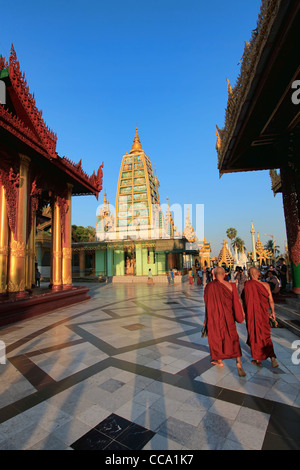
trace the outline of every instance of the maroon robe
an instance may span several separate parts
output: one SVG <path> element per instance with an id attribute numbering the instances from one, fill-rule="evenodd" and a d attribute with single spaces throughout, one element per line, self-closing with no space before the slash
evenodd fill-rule
<path id="1" fill-rule="evenodd" d="M 247 343 L 250 347 L 253 359 L 260 361 L 272 357 L 276 357 L 274 352 L 273 345 L 271 338 L 271 328 L 269 322 L 269 293 L 265 287 L 258 281 L 253 280 L 245 281 L 244 292 L 245 310 L 248 335 Z"/>
<path id="2" fill-rule="evenodd" d="M 242 355 L 240 344 L 235 322 L 242 323 L 244 320 L 244 313 L 235 284 L 231 284 L 232 288 L 232 292 L 223 284 L 219 280 L 215 280 L 207 284 L 204 292 L 204 296 L 206 311 L 206 323 L 208 340 L 212 359 L 217 360 L 241 357 Z"/>

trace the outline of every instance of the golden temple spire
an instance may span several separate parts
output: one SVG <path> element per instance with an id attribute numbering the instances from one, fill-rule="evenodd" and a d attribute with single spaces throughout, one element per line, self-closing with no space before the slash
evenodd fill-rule
<path id="1" fill-rule="evenodd" d="M 130 153 L 138 152 L 142 152 L 143 151 L 139 137 L 138 132 L 138 128 L 136 127 L 135 137 L 134 138 L 132 147 L 130 151 Z"/>

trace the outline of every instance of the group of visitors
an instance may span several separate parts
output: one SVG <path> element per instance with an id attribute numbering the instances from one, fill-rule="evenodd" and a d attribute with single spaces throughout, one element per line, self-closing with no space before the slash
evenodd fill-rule
<path id="1" fill-rule="evenodd" d="M 276 322 L 272 291 L 269 283 L 259 280 L 260 272 L 257 268 L 251 267 L 248 272 L 249 280 L 241 268 L 236 270 L 235 279 L 238 283 L 225 281 L 226 273 L 223 267 L 216 267 L 213 272 L 214 280 L 206 285 L 204 292 L 205 308 L 205 319 L 204 326 L 210 349 L 212 365 L 223 366 L 223 359 L 235 358 L 239 376 L 245 376 L 241 361 L 242 352 L 235 322 L 241 323 L 245 320 L 248 334 L 247 343 L 251 350 L 252 362 L 259 367 L 263 366 L 261 362 L 270 357 L 273 367 L 278 367 L 271 337 L 270 317 Z M 269 315 L 269 308 L 272 313 Z"/>

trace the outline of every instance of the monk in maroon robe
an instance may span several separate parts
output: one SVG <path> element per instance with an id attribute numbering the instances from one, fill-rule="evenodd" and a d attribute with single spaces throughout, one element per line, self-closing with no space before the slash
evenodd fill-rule
<path id="1" fill-rule="evenodd" d="M 205 322 L 212 361 L 210 362 L 215 365 L 223 366 L 223 359 L 236 358 L 236 362 L 238 370 L 239 376 L 244 376 L 246 375 L 242 367 L 241 360 L 242 354 L 238 335 L 235 322 L 242 323 L 245 317 L 242 305 L 235 284 L 225 281 L 225 269 L 218 267 L 214 269 L 215 280 L 206 285 L 204 293 L 205 306 L 206 308 Z"/>
<path id="2" fill-rule="evenodd" d="M 268 283 L 259 281 L 260 272 L 257 268 L 251 267 L 249 273 L 251 280 L 245 281 L 244 292 L 244 298 L 246 319 L 246 323 L 248 334 L 247 344 L 250 346 L 251 352 L 253 358 L 252 363 L 258 366 L 262 366 L 261 361 L 271 357 L 272 367 L 278 367 L 271 337 L 271 328 L 269 322 L 269 308 L 271 308 L 271 316 L 275 321 L 274 303 L 270 287 L 269 287 Z"/>

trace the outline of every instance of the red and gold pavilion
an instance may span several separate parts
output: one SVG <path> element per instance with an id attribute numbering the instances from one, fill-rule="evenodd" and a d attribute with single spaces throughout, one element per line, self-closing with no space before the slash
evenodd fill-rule
<path id="1" fill-rule="evenodd" d="M 281 192 L 286 226 L 287 242 L 292 271 L 292 287 L 295 294 L 300 296 L 300 127 L 300 103 L 299 97 L 300 70 L 298 48 L 300 25 L 300 0 L 262 0 L 256 28 L 252 33 L 250 41 L 246 41 L 239 76 L 233 88 L 228 81 L 228 97 L 224 127 L 216 131 L 217 139 L 218 167 L 220 174 L 244 171 L 270 170 L 274 194 Z M 248 189 L 249 197 L 251 197 L 251 188 Z"/>
<path id="2" fill-rule="evenodd" d="M 0 300 L 0 324 L 2 317 L 21 309 L 28 304 L 28 311 L 42 310 L 41 301 L 38 309 L 29 293 L 35 282 L 35 246 L 36 224 L 45 206 L 51 206 L 52 214 L 51 277 L 50 285 L 51 293 L 44 309 L 50 309 L 55 300 L 59 306 L 59 298 L 62 305 L 88 297 L 83 291 L 72 286 L 71 267 L 71 195 L 95 195 L 97 199 L 102 188 L 103 164 L 90 177 L 83 171 L 81 159 L 77 165 L 65 157 L 60 157 L 56 151 L 57 136 L 46 124 L 42 117 L 42 112 L 37 108 L 34 97 L 30 92 L 24 75 L 21 71 L 13 45 L 8 62 L 0 55 L 0 82 L 1 86 L 0 103 Z"/>

